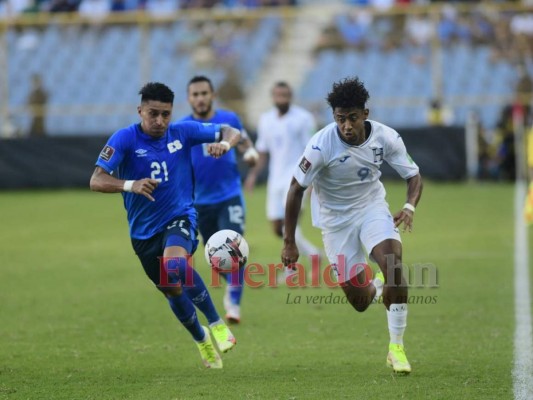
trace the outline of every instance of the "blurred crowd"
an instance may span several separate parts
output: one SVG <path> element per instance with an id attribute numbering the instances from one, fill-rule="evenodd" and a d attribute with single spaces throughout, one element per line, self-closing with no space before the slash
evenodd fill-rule
<path id="1" fill-rule="evenodd" d="M 331 24 L 326 26 L 316 47 L 315 52 L 330 49 L 342 51 L 350 49 L 361 50 L 372 48 L 387 51 L 405 47 L 418 48 L 429 47 L 436 38 L 443 47 L 462 42 L 474 45 L 491 45 L 494 58 L 518 59 L 523 55 L 533 53 L 533 13 L 499 13 L 490 8 L 481 6 L 468 13 L 460 13 L 453 4 L 447 4 L 437 18 L 427 13 L 413 14 L 375 14 L 369 8 L 354 9 L 348 13 L 338 14 Z M 425 61 L 419 57 L 418 61 Z"/>
<path id="2" fill-rule="evenodd" d="M 0 0 L 0 16 L 12 16 L 25 13 L 46 12 L 78 12 L 83 15 L 92 16 L 101 16 L 113 12 L 119 12 L 143 10 L 156 13 L 165 12 L 173 12 L 181 9 L 202 8 L 209 8 L 220 7 L 229 9 L 238 8 L 251 8 L 280 6 L 297 5 L 297 0 Z"/>

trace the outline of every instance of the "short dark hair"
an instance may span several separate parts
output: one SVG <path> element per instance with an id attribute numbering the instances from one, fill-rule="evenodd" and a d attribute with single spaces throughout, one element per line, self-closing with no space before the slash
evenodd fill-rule
<path id="1" fill-rule="evenodd" d="M 283 88 L 287 89 L 292 95 L 292 89 L 290 85 L 285 81 L 278 81 L 274 84 L 273 89 L 278 88 Z"/>
<path id="2" fill-rule="evenodd" d="M 173 104 L 174 94 L 172 90 L 167 86 L 161 83 L 157 82 L 149 82 L 143 86 L 139 92 L 141 96 L 141 102 L 150 101 L 150 100 Z"/>
<path id="3" fill-rule="evenodd" d="M 352 77 L 350 78 L 346 78 L 333 84 L 332 90 L 326 98 L 328 103 L 333 110 L 336 108 L 353 108 L 364 109 L 367 102 L 370 96 L 363 83 L 359 79 L 358 77 Z"/>
<path id="4" fill-rule="evenodd" d="M 197 75 L 199 76 L 195 76 L 188 82 L 187 89 L 188 90 L 191 84 L 201 82 L 207 82 L 212 92 L 213 90 L 214 92 L 214 87 L 211 80 L 207 77 L 202 75 Z"/>

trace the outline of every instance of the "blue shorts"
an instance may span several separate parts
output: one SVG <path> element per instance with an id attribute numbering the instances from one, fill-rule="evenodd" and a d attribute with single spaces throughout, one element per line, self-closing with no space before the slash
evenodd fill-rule
<path id="1" fill-rule="evenodd" d="M 245 217 L 244 203 L 241 196 L 236 196 L 220 203 L 209 205 L 195 205 L 198 215 L 198 225 L 204 244 L 215 233 L 224 229 L 230 229 L 242 234 L 244 233 Z"/>
<path id="2" fill-rule="evenodd" d="M 135 252 L 140 260 L 145 272 L 156 286 L 160 284 L 160 259 L 163 255 L 165 248 L 171 246 L 180 246 L 186 249 L 188 254 L 192 255 L 196 250 L 198 244 L 196 227 L 191 222 L 187 216 L 182 216 L 174 219 L 160 232 L 148 239 L 131 239 L 133 248 Z"/>

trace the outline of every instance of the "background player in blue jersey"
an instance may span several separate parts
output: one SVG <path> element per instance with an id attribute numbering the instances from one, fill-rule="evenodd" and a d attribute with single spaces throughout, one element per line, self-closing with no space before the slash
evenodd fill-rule
<path id="1" fill-rule="evenodd" d="M 235 151 L 232 149 L 218 159 L 210 157 L 205 144 L 193 147 L 191 152 L 195 179 L 195 206 L 198 212 L 198 224 L 204 243 L 216 232 L 223 229 L 230 229 L 244 235 L 245 211 L 240 175 Z M 192 110 L 192 114 L 182 119 L 182 121 L 194 121 L 217 124 L 227 124 L 241 131 L 241 142 L 238 149 L 244 152 L 244 160 L 252 167 L 259 156 L 251 141 L 246 135 L 239 118 L 234 112 L 214 108 L 213 104 L 215 97 L 214 87 L 210 79 L 204 76 L 196 76 L 189 81 L 187 89 L 188 100 Z M 229 281 L 224 298 L 224 307 L 226 311 L 226 319 L 231 323 L 239 323 L 241 318 L 240 307 L 243 288 L 244 268 L 229 274 L 220 274 Z"/>
<path id="2" fill-rule="evenodd" d="M 100 155 L 90 182 L 91 190 L 106 193 L 122 192 L 130 229 L 132 245 L 148 276 L 166 297 L 173 312 L 197 343 L 205 366 L 209 368 L 222 368 L 222 361 L 211 340 L 209 330 L 217 342 L 220 351 L 225 352 L 235 346 L 236 340 L 224 322 L 220 319 L 205 285 L 200 276 L 188 263 L 197 246 L 196 212 L 193 206 L 193 173 L 191 163 L 191 148 L 198 143 L 211 143 L 206 150 L 212 157 L 220 157 L 240 140 L 240 132 L 233 128 L 216 124 L 203 124 L 192 122 L 171 124 L 174 93 L 162 83 L 148 83 L 140 91 L 141 103 L 137 110 L 142 121 L 113 133 Z M 206 315 L 210 330 L 200 325 L 194 305 Z"/>

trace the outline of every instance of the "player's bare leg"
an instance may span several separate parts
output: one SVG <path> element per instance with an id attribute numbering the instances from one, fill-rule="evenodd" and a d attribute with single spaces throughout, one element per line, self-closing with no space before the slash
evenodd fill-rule
<path id="1" fill-rule="evenodd" d="M 367 275 L 368 271 L 366 269 L 362 269 L 356 276 L 345 282 L 341 286 L 350 304 L 359 312 L 365 311 L 372 302 L 376 294 L 376 287 L 369 283 L 369 278 Z"/>
<path id="2" fill-rule="evenodd" d="M 395 372 L 402 373 L 411 373 L 411 367 L 406 357 L 403 345 L 403 336 L 407 323 L 407 304 L 408 292 L 407 285 L 402 273 L 402 246 L 400 242 L 392 239 L 388 239 L 375 246 L 371 253 L 372 257 L 376 260 L 385 277 L 385 284 L 383 292 L 383 300 L 384 304 L 387 309 L 387 315 L 390 337 L 389 352 L 387 358 L 387 364 L 392 367 Z"/>

